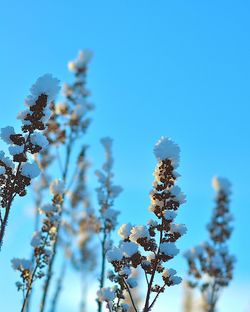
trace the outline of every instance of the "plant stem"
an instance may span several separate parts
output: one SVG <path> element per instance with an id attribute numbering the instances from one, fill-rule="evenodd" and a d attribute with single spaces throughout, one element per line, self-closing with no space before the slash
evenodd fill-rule
<path id="1" fill-rule="evenodd" d="M 57 227 L 55 241 L 53 247 L 52 255 L 51 260 L 48 266 L 47 275 L 44 287 L 44 289 L 40 306 L 40 312 L 44 312 L 49 288 L 51 281 L 52 275 L 52 271 L 56 256 L 58 245 L 60 228 L 61 226 L 61 221 L 63 210 L 64 201 L 66 190 L 63 195 L 62 204 L 61 209 L 59 215 L 59 222 Z M 72 130 L 71 128 L 69 139 L 69 141 L 66 147 L 66 156 L 64 169 L 62 178 L 64 183 L 66 184 L 67 177 L 68 173 L 70 158 L 72 150 L 73 144 L 73 135 Z"/>
<path id="2" fill-rule="evenodd" d="M 101 244 L 102 252 L 102 262 L 101 267 L 100 284 L 100 289 L 104 287 L 105 268 L 106 261 L 105 256 L 105 252 L 107 236 L 106 228 L 104 228 L 104 234 L 103 239 Z M 98 301 L 98 312 L 102 312 L 102 302 Z"/>
<path id="3" fill-rule="evenodd" d="M 146 297 L 145 303 L 144 307 L 143 312 L 148 312 L 150 311 L 150 307 L 149 305 L 151 290 L 154 279 L 156 273 L 156 269 L 158 264 L 158 259 L 160 251 L 160 246 L 162 241 L 163 235 L 163 221 L 162 221 L 160 233 L 160 236 L 158 250 L 156 254 L 155 261 L 156 259 L 155 264 L 153 268 L 152 274 L 149 282 L 148 285 Z"/>
<path id="4" fill-rule="evenodd" d="M 67 265 L 66 259 L 64 259 L 62 264 L 61 271 L 59 277 L 57 281 L 56 289 L 52 300 L 50 312 L 55 312 L 56 310 L 57 304 L 61 290 L 62 290 L 63 279 L 64 279 L 66 271 L 66 263 Z"/>

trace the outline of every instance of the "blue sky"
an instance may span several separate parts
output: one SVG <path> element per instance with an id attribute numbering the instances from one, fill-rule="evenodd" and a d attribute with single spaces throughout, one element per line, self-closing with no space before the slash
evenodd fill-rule
<path id="1" fill-rule="evenodd" d="M 89 48 L 95 53 L 90 69 L 88 85 L 92 92 L 92 99 L 96 106 L 91 127 L 86 140 L 92 146 L 89 153 L 94 168 L 100 167 L 103 155 L 98 141 L 100 137 L 108 135 L 114 137 L 115 169 L 117 181 L 123 186 L 124 191 L 117 203 L 122 212 L 120 222 L 132 221 L 141 224 L 151 217 L 147 209 L 149 204 L 148 193 L 150 189 L 155 161 L 152 151 L 153 145 L 161 135 L 171 136 L 181 147 L 180 184 L 187 195 L 187 204 L 182 207 L 178 220 L 188 225 L 188 234 L 178 245 L 183 250 L 205 239 L 206 235 L 205 227 L 213 207 L 213 192 L 210 179 L 215 175 L 222 175 L 229 178 L 233 185 L 232 210 L 235 216 L 235 230 L 230 245 L 238 260 L 233 283 L 223 294 L 221 311 L 250 311 L 249 289 L 250 283 L 248 226 L 250 203 L 249 191 L 250 159 L 249 137 L 250 129 L 249 117 L 250 111 L 250 62 L 249 58 L 250 8 L 249 1 L 206 0 L 202 1 L 133 0 L 49 1 L 0 1 L 0 39 L 1 126 L 18 124 L 15 119 L 17 112 L 23 109 L 23 101 L 31 84 L 40 74 L 51 72 L 62 81 L 71 81 L 72 76 L 67 70 L 67 62 L 75 57 L 80 48 Z M 16 276 L 9 266 L 9 260 L 14 256 L 26 256 L 29 251 L 26 243 L 29 239 L 32 222 L 27 216 L 28 200 L 25 206 L 17 199 L 9 223 L 5 245 L 0 257 L 1 270 L 0 291 L 8 294 L 0 303 L 0 310 L 19 311 L 14 284 Z M 59 310 L 63 312 L 76 303 L 71 295 L 78 292 L 74 290 L 65 293 Z M 169 292 L 168 300 L 173 301 L 172 311 L 181 311 L 178 294 L 182 291 L 177 287 Z M 180 255 L 175 263 L 181 273 L 185 274 L 186 264 Z M 95 179 L 90 175 L 90 184 L 95 186 Z M 68 283 L 74 281 L 75 277 L 69 274 Z"/>

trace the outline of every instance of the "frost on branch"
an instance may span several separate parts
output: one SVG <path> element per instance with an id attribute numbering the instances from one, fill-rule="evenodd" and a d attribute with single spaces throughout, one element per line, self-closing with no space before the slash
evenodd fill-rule
<path id="1" fill-rule="evenodd" d="M 47 136 L 50 142 L 57 145 L 63 144 L 69 140 L 74 140 L 80 137 L 80 135 L 86 132 L 91 121 L 87 114 L 94 109 L 94 105 L 89 100 L 90 93 L 86 86 L 88 69 L 91 58 L 91 54 L 88 50 L 79 51 L 79 54 L 76 60 L 69 63 L 69 70 L 74 73 L 74 82 L 71 84 L 65 83 L 63 86 L 63 93 L 64 99 L 60 102 L 52 106 L 52 116 L 49 123 L 48 128 Z"/>
<path id="2" fill-rule="evenodd" d="M 100 207 L 99 212 L 99 227 L 98 231 L 101 237 L 102 259 L 101 269 L 100 284 L 98 295 L 98 311 L 100 312 L 102 308 L 102 301 L 106 301 L 109 307 L 110 302 L 106 300 L 101 300 L 102 296 L 99 295 L 102 291 L 104 285 L 106 254 L 108 259 L 119 259 L 123 256 L 119 249 L 111 249 L 112 245 L 111 234 L 114 230 L 117 224 L 117 218 L 119 214 L 119 211 L 113 208 L 114 201 L 122 191 L 122 189 L 120 186 L 113 184 L 113 179 L 114 175 L 112 171 L 113 167 L 112 144 L 112 138 L 106 137 L 101 139 L 101 144 L 103 145 L 105 152 L 105 161 L 103 165 L 102 170 L 96 170 L 96 176 L 98 177 L 99 187 L 96 189 L 98 202 Z"/>
<path id="3" fill-rule="evenodd" d="M 0 246 L 2 243 L 4 234 L 12 201 L 16 195 L 22 196 L 26 195 L 26 187 L 30 184 L 31 180 L 39 175 L 40 171 L 35 162 L 29 162 L 30 157 L 40 152 L 48 143 L 42 132 L 46 129 L 47 123 L 50 116 L 50 108 L 51 101 L 55 99 L 55 97 L 59 90 L 59 81 L 48 74 L 39 78 L 34 85 L 30 88 L 31 93 L 27 98 L 25 102 L 27 109 L 19 114 L 18 118 L 22 121 L 22 127 L 20 132 L 16 133 L 13 127 L 8 126 L 1 129 L 0 135 L 2 140 L 9 145 L 9 152 L 11 157 L 7 156 L 2 152 L 0 152 L 0 180 L 0 199 L 1 215 Z"/>
<path id="4" fill-rule="evenodd" d="M 216 204 L 210 222 L 207 227 L 209 232 L 210 240 L 187 251 L 184 255 L 188 262 L 190 279 L 189 284 L 192 287 L 198 287 L 202 295 L 204 306 L 204 310 L 208 312 L 214 312 L 222 289 L 227 286 L 233 277 L 233 272 L 235 261 L 235 257 L 230 254 L 228 249 L 227 242 L 231 235 L 233 229 L 230 222 L 233 220 L 232 214 L 230 213 L 229 206 L 231 191 L 231 184 L 227 179 L 223 178 L 215 177 L 212 182 L 212 184 L 216 192 Z"/>
<path id="5" fill-rule="evenodd" d="M 129 223 L 121 226 L 118 232 L 122 240 L 120 242 L 118 247 L 114 247 L 107 252 L 107 260 L 112 264 L 114 271 L 109 275 L 109 279 L 116 284 L 115 293 L 115 297 L 112 302 L 105 300 L 110 311 L 128 311 L 132 306 L 132 311 L 142 311 L 136 304 L 132 294 L 132 289 L 137 286 L 137 281 L 131 275 L 132 270 L 142 269 L 146 278 L 147 290 L 143 305 L 143 312 L 151 311 L 159 295 L 165 291 L 167 287 L 177 285 L 181 283 L 181 278 L 177 276 L 175 270 L 166 267 L 167 262 L 175 257 L 180 252 L 175 244 L 178 239 L 186 233 L 186 227 L 182 224 L 174 223 L 179 208 L 185 201 L 185 196 L 179 187 L 175 185 L 176 181 L 179 176 L 175 170 L 178 166 L 179 162 L 179 148 L 173 141 L 163 136 L 157 143 L 154 149 L 155 155 L 158 161 L 154 173 L 155 180 L 153 183 L 153 188 L 150 194 L 151 204 L 149 209 L 155 216 L 155 220 L 150 219 L 147 225 L 133 225 Z M 126 310 L 122 305 L 126 297 L 130 297 L 130 306 L 126 306 Z M 161 284 L 156 279 L 157 275 L 161 276 Z"/>
<path id="6" fill-rule="evenodd" d="M 40 230 L 34 233 L 31 242 L 33 257 L 34 261 L 16 258 L 12 259 L 12 266 L 14 270 L 19 271 L 21 280 L 16 283 L 17 288 L 23 292 L 24 296 L 22 311 L 25 309 L 28 302 L 30 292 L 32 288 L 34 283 L 37 279 L 41 279 L 45 274 L 45 269 L 49 263 L 50 260 L 53 253 L 53 245 L 55 241 L 57 233 L 57 229 L 59 220 L 59 215 L 61 210 L 62 198 L 62 193 L 58 191 L 54 192 L 54 196 L 51 203 L 45 205 L 40 208 L 40 212 L 43 216 L 42 224 Z M 58 184 L 57 181 L 52 184 Z"/>

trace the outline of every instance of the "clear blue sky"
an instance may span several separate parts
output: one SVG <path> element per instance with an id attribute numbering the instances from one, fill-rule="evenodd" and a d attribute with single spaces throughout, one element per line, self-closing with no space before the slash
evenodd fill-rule
<path id="1" fill-rule="evenodd" d="M 88 85 L 92 92 L 92 99 L 96 106 L 91 127 L 87 139 L 92 145 L 90 156 L 94 167 L 100 166 L 103 154 L 98 142 L 100 137 L 110 135 L 115 139 L 116 179 L 126 189 L 117 203 L 122 212 L 120 223 L 131 220 L 141 224 L 151 217 L 147 210 L 149 202 L 148 195 L 152 180 L 152 173 L 155 163 L 151 148 L 161 135 L 171 136 L 181 147 L 180 184 L 187 195 L 188 203 L 181 209 L 178 220 L 188 225 L 188 235 L 178 244 L 184 250 L 206 238 L 205 225 L 208 221 L 213 205 L 213 191 L 211 187 L 211 177 L 216 174 L 228 177 L 233 183 L 232 210 L 235 216 L 235 231 L 230 245 L 238 260 L 234 281 L 229 289 L 224 292 L 221 311 L 232 312 L 236 310 L 240 312 L 250 311 L 249 226 L 250 153 L 249 142 L 250 125 L 249 121 L 250 109 L 250 40 L 250 1 L 205 0 L 201 1 L 135 0 L 99 0 L 7 1 L 1 0 L 0 5 L 0 41 L 1 126 L 12 124 L 18 125 L 15 119 L 17 112 L 23 109 L 23 101 L 31 84 L 41 74 L 51 72 L 63 81 L 71 81 L 72 76 L 67 70 L 66 64 L 82 48 L 90 48 L 95 54 L 91 65 Z M 14 284 L 16 274 L 10 269 L 9 260 L 14 256 L 26 256 L 30 249 L 26 246 L 30 233 L 28 229 L 32 223 L 27 216 L 27 207 L 23 207 L 22 202 L 17 200 L 10 219 L 5 245 L 0 257 L 1 272 L 0 293 L 7 295 L 0 302 L 0 311 L 20 311 Z M 170 311 L 180 311 L 180 303 L 177 295 L 181 290 L 175 287 L 167 298 L 175 302 Z M 69 294 L 65 292 L 60 311 L 66 312 L 77 302 L 68 300 Z M 187 266 L 180 255 L 175 264 L 184 275 Z M 95 185 L 94 178 L 90 177 L 91 184 Z M 73 275 L 67 282 L 75 281 Z"/>

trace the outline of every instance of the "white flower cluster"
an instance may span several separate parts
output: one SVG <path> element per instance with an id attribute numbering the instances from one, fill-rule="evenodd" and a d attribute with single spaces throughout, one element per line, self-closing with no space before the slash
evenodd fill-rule
<path id="1" fill-rule="evenodd" d="M 103 287 L 97 291 L 97 300 L 102 303 L 103 302 L 107 303 L 106 304 L 106 308 L 109 310 L 107 311 L 116 311 L 115 307 L 114 306 L 113 301 L 116 297 L 117 293 L 117 287 L 115 286 L 113 287 Z M 125 304 L 121 304 L 121 309 L 118 311 L 123 312 L 127 312 L 129 309 L 129 305 Z"/>
<path id="2" fill-rule="evenodd" d="M 159 161 L 162 160 L 169 159 L 173 163 L 174 167 L 177 167 L 179 163 L 180 155 L 180 150 L 179 146 L 170 139 L 170 138 L 162 136 L 156 144 L 154 149 L 154 153 L 156 157 Z"/>
<path id="3" fill-rule="evenodd" d="M 184 255 L 188 262 L 190 278 L 189 284 L 193 287 L 199 287 L 200 290 L 208 310 L 215 310 L 220 291 L 222 288 L 227 286 L 232 278 L 234 266 L 236 260 L 234 256 L 230 255 L 226 244 L 232 233 L 232 228 L 230 224 L 233 218 L 229 210 L 229 197 L 231 193 L 231 184 L 226 178 L 213 178 L 212 184 L 216 192 L 216 206 L 212 214 L 211 220 L 207 227 L 210 237 L 210 241 L 206 242 L 187 251 Z"/>
<path id="4" fill-rule="evenodd" d="M 42 123 L 46 124 L 51 116 L 50 103 L 54 101 L 60 89 L 59 80 L 55 78 L 50 74 L 45 74 L 37 79 L 37 80 L 33 86 L 30 89 L 31 94 L 26 98 L 25 103 L 27 107 L 27 110 L 23 111 L 18 114 L 18 118 L 22 121 L 23 125 L 30 126 L 33 121 L 31 117 L 34 110 L 33 108 L 37 105 L 37 102 L 42 95 L 46 95 L 45 103 L 40 103 L 40 106 L 42 106 L 42 115 L 39 119 Z M 42 144 L 46 142 L 45 138 L 39 140 L 38 145 Z"/>
<path id="5" fill-rule="evenodd" d="M 30 97 L 28 98 L 26 102 L 28 106 L 31 106 L 31 103 L 36 100 L 42 94 L 46 94 L 48 97 L 48 101 L 49 103 L 55 100 L 56 97 L 60 89 L 59 82 L 59 80 L 55 78 L 50 74 L 45 74 L 37 79 L 37 80 L 30 90 L 32 98 Z"/>
<path id="6" fill-rule="evenodd" d="M 50 190 L 51 194 L 55 196 L 56 195 L 62 195 L 64 193 L 65 189 L 65 185 L 63 181 L 61 180 L 57 179 L 53 181 L 50 185 Z"/>
<path id="7" fill-rule="evenodd" d="M 147 225 L 141 225 L 123 224 L 118 231 L 121 238 L 118 247 L 114 247 L 106 253 L 108 262 L 112 264 L 115 272 L 110 275 L 110 280 L 116 283 L 123 296 L 127 289 L 133 288 L 137 285 L 136 280 L 130 276 L 132 268 L 141 267 L 145 274 L 148 286 L 148 294 L 152 291 L 158 293 L 164 292 L 165 288 L 171 286 L 180 284 L 182 280 L 173 269 L 164 269 L 164 263 L 174 258 L 180 252 L 175 243 L 178 239 L 188 231 L 184 224 L 172 223 L 176 217 L 179 206 L 185 202 L 185 196 L 179 187 L 174 184 L 179 175 L 175 170 L 179 163 L 179 147 L 171 140 L 163 136 L 157 143 L 154 150 L 158 163 L 155 172 L 155 180 L 153 184 L 153 189 L 150 194 L 151 202 L 150 210 L 154 213 L 158 221 L 149 220 Z M 150 311 L 155 301 L 149 302 L 151 296 L 147 296 L 143 311 Z M 154 280 L 156 273 L 160 274 L 164 283 L 162 286 L 155 284 Z M 109 140 L 106 145 L 109 146 Z M 112 303 L 115 304 L 115 299 Z"/>
<path id="8" fill-rule="evenodd" d="M 226 195 L 230 195 L 231 193 L 231 184 L 229 180 L 225 178 L 221 177 L 214 177 L 212 180 L 212 185 L 216 192 L 224 192 Z"/>
<path id="9" fill-rule="evenodd" d="M 103 165 L 102 170 L 97 170 L 95 173 L 98 178 L 98 181 L 100 185 L 96 190 L 97 194 L 98 201 L 100 208 L 101 220 L 103 220 L 103 226 L 109 231 L 114 229 L 117 224 L 117 218 L 119 214 L 119 211 L 112 208 L 114 201 L 122 191 L 121 187 L 113 184 L 113 176 L 112 169 L 113 165 L 112 148 L 112 138 L 107 137 L 100 140 L 105 150 L 105 157 L 106 159 Z"/>
<path id="10" fill-rule="evenodd" d="M 30 243 L 33 249 L 33 253 L 34 263 L 31 260 L 15 258 L 11 260 L 13 269 L 20 272 L 20 276 L 22 281 L 16 283 L 17 288 L 28 294 L 31 288 L 34 281 L 38 278 L 42 278 L 45 274 L 44 269 L 48 264 L 51 257 L 53 253 L 53 245 L 56 238 L 59 219 L 60 208 L 60 204 L 56 203 L 56 199 L 53 199 L 53 203 L 42 206 L 39 211 L 44 217 L 42 224 L 42 229 L 34 233 Z"/>
<path id="11" fill-rule="evenodd" d="M 75 73 L 82 70 L 83 69 L 88 65 L 92 58 L 92 52 L 88 50 L 80 50 L 77 57 L 74 61 L 70 61 L 68 64 L 68 66 L 69 70 Z"/>

